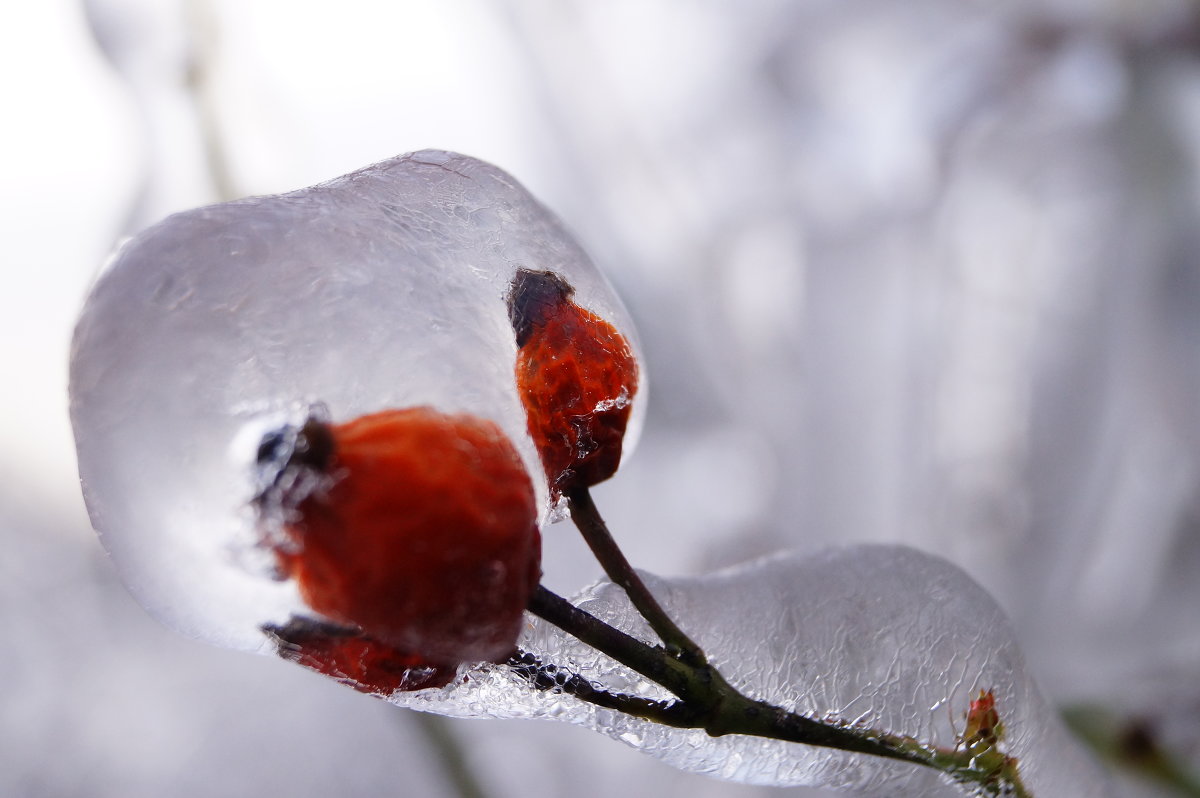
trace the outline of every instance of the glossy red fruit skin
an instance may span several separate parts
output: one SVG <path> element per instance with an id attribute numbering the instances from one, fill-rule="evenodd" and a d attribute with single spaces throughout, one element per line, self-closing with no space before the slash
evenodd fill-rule
<path id="1" fill-rule="evenodd" d="M 620 463 L 623 441 L 639 379 L 638 365 L 628 342 L 609 322 L 572 302 L 573 288 L 554 273 L 522 270 L 514 281 L 508 302 L 518 346 L 514 377 L 527 417 L 528 430 L 538 449 L 553 494 L 557 495 L 578 487 L 588 487 L 612 477 Z"/>
<path id="2" fill-rule="evenodd" d="M 333 452 L 321 462 L 329 483 L 297 500 L 274 547 L 282 576 L 296 579 L 302 599 L 317 613 L 398 651 L 411 652 L 425 664 L 450 666 L 473 661 L 500 661 L 513 651 L 528 600 L 540 578 L 540 545 L 533 486 L 515 449 L 496 424 L 468 415 L 451 415 L 422 407 L 376 413 L 326 428 Z"/>
<path id="3" fill-rule="evenodd" d="M 450 666 L 431 665 L 416 655 L 406 653 L 351 630 L 309 620 L 295 618 L 284 626 L 268 626 L 263 629 L 275 643 L 281 657 L 349 685 L 360 692 L 385 697 L 394 693 L 441 687 L 453 681 L 457 668 Z"/>

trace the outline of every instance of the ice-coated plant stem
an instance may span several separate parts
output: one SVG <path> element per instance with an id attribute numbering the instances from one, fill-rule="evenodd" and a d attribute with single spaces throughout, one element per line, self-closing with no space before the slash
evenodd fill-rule
<path id="1" fill-rule="evenodd" d="M 533 594 L 527 610 L 676 695 L 677 700 L 664 701 L 608 691 L 586 679 L 525 652 L 517 652 L 507 664 L 537 689 L 568 694 L 588 703 L 672 727 L 704 729 L 711 737 L 740 734 L 860 753 L 927 766 L 943 772 L 957 782 L 988 795 L 1032 798 L 1032 793 L 1023 785 L 1016 760 L 1005 755 L 992 742 L 939 747 L 904 735 L 816 720 L 744 695 L 728 683 L 708 661 L 701 648 L 678 628 L 643 583 L 618 547 L 584 487 L 567 494 L 575 522 L 612 581 L 625 589 L 631 601 L 663 641 L 664 646 L 652 646 L 610 625 L 540 585 Z"/>
<path id="2" fill-rule="evenodd" d="M 603 708 L 616 710 L 629 715 L 676 728 L 696 728 L 697 710 L 679 701 L 660 701 L 605 690 L 579 675 L 553 665 L 544 664 L 535 655 L 519 651 L 508 660 L 508 666 L 539 690 L 561 692 Z"/>
<path id="3" fill-rule="evenodd" d="M 692 665 L 701 666 L 707 663 L 702 649 L 683 632 L 664 610 L 619 548 L 595 505 L 587 485 L 568 490 L 565 494 L 573 520 L 591 550 L 610 579 L 625 590 L 631 602 L 663 642 L 669 653 Z"/>
<path id="4" fill-rule="evenodd" d="M 687 692 L 690 667 L 671 656 L 662 647 L 652 647 L 580 609 L 543 586 L 539 586 L 531 598 L 528 607 L 529 611 L 572 635 L 587 644 L 679 696 Z"/>
<path id="5" fill-rule="evenodd" d="M 544 666 L 525 653 L 509 662 L 541 689 L 556 689 L 595 704 L 676 727 L 705 729 L 710 735 L 744 734 L 870 754 L 921 764 L 930 764 L 930 753 L 878 739 L 869 734 L 816 721 L 760 701 L 751 700 L 737 691 L 708 663 L 698 666 L 682 662 L 660 647 L 652 647 L 615 628 L 540 586 L 529 604 L 530 611 L 675 694 L 681 701 L 664 703 L 598 690 L 589 682 L 552 666 Z"/>

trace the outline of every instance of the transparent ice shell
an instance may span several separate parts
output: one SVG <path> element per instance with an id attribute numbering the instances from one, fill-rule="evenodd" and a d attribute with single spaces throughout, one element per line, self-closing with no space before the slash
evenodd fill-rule
<path id="1" fill-rule="evenodd" d="M 388 408 L 429 405 L 443 411 L 471 413 L 495 421 L 516 444 L 546 508 L 548 492 L 514 384 L 515 343 L 504 299 L 517 268 L 557 271 L 576 288 L 575 301 L 614 324 L 639 352 L 632 321 L 606 282 L 562 224 L 510 176 L 489 164 L 454 153 L 424 151 L 388 160 L 321 185 L 282 195 L 246 199 L 176 214 L 122 245 L 93 288 L 76 328 L 71 361 L 71 410 L 84 492 L 92 522 L 130 589 L 161 620 L 187 634 L 233 648 L 261 649 L 263 622 L 281 623 L 305 609 L 291 583 L 270 580 L 270 558 L 255 546 L 253 459 L 263 432 L 304 418 L 311 404 L 323 403 L 334 422 Z M 640 423 L 644 386 L 636 398 L 624 450 L 632 450 Z"/>
<path id="2" fill-rule="evenodd" d="M 648 583 L 680 626 L 696 640 L 730 683 L 748 695 L 806 715 L 911 736 L 927 743 L 952 748 L 964 730 L 970 701 L 981 689 L 993 691 L 1005 730 L 1002 749 L 1019 759 L 1022 779 L 1034 796 L 1092 798 L 1111 794 L 1104 775 L 1066 732 L 1053 708 L 1042 699 L 1027 670 L 1007 619 L 989 595 L 956 566 L 909 548 L 894 546 L 860 546 L 803 557 L 789 553 L 705 577 L 667 580 L 647 576 Z M 599 708 L 566 695 L 536 692 L 504 667 L 468 670 L 462 679 L 445 688 L 393 695 L 393 703 L 461 717 L 510 717 L 555 719 L 593 728 L 685 770 L 750 784 L 826 786 L 862 795 L 921 798 L 965 794 L 931 769 L 864 755 L 735 735 L 712 739 L 704 731 L 672 729 Z M 531 620 L 520 647 L 610 689 L 666 699 L 669 695 L 623 667 L 539 620 Z M 655 639 L 620 589 L 605 581 L 577 596 L 575 602 L 596 616 L 650 643 Z"/>

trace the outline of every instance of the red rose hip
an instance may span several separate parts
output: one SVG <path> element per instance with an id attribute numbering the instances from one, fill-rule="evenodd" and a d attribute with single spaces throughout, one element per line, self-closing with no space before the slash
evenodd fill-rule
<path id="1" fill-rule="evenodd" d="M 515 371 L 517 387 L 526 412 L 529 431 L 538 449 L 554 495 L 579 487 L 588 487 L 611 477 L 619 466 L 624 436 L 638 382 L 638 366 L 627 340 L 608 322 L 573 302 L 574 288 L 554 272 L 521 270 L 515 275 L 507 301 L 518 349 Z"/>
<path id="2" fill-rule="evenodd" d="M 282 515 L 276 531 L 265 536 L 283 576 L 294 578 L 307 605 L 329 621 L 358 630 L 372 642 L 368 654 L 389 647 L 428 667 L 501 660 L 513 652 L 528 599 L 540 579 L 540 545 L 533 486 L 514 447 L 494 423 L 468 415 L 451 415 L 420 407 L 379 412 L 337 426 L 311 420 L 298 432 L 283 465 L 257 502 L 278 501 Z M 278 450 L 278 440 L 267 439 L 260 450 L 260 463 Z M 342 640 L 326 658 L 347 651 Z"/>

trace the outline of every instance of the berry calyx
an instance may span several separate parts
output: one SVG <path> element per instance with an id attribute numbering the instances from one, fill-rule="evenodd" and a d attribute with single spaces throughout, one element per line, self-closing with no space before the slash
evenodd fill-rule
<path id="1" fill-rule="evenodd" d="M 418 656 L 403 652 L 352 630 L 332 624 L 296 617 L 283 626 L 267 625 L 262 629 L 276 644 L 278 653 L 283 658 L 333 678 L 361 692 L 385 697 L 391 694 L 445 686 L 455 677 L 455 667 L 427 663 Z"/>
<path id="2" fill-rule="evenodd" d="M 282 454 L 284 459 L 256 503 L 265 522 L 264 544 L 273 550 L 281 578 L 295 578 L 303 601 L 318 614 L 398 652 L 408 652 L 424 665 L 449 666 L 475 661 L 500 661 L 513 651 L 528 599 L 540 579 L 540 543 L 533 486 L 513 445 L 494 423 L 473 416 L 445 414 L 426 407 L 378 412 L 335 426 L 311 417 L 302 428 L 286 431 L 284 445 L 265 439 L 259 453 L 263 467 Z"/>
<path id="3" fill-rule="evenodd" d="M 517 387 L 527 416 L 528 429 L 539 451 L 554 497 L 577 487 L 588 487 L 611 477 L 619 466 L 623 440 L 638 382 L 638 367 L 628 342 L 610 323 L 573 302 L 574 287 L 554 272 L 520 269 L 514 278 L 506 301 L 518 348 L 515 370 Z"/>

